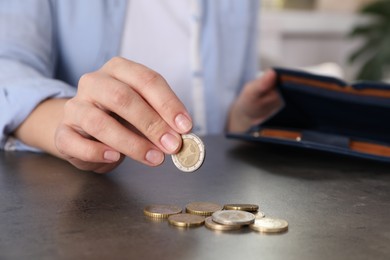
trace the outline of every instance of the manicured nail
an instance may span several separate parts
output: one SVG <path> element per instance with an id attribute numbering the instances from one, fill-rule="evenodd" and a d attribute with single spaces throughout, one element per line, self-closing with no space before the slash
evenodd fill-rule
<path id="1" fill-rule="evenodd" d="M 180 144 L 178 139 L 173 135 L 169 133 L 167 133 L 161 137 L 161 142 L 165 149 L 169 152 L 175 152 L 178 148 Z"/>
<path id="2" fill-rule="evenodd" d="M 149 162 L 154 165 L 158 165 L 162 163 L 164 159 L 164 156 L 162 152 L 155 150 L 149 150 L 146 154 L 145 159 Z"/>
<path id="3" fill-rule="evenodd" d="M 108 161 L 115 162 L 119 160 L 120 158 L 120 153 L 115 151 L 105 151 L 104 154 L 104 159 Z"/>
<path id="4" fill-rule="evenodd" d="M 180 114 L 176 116 L 175 121 L 177 127 L 183 132 L 188 132 L 192 127 L 192 122 L 185 116 L 186 115 Z"/>

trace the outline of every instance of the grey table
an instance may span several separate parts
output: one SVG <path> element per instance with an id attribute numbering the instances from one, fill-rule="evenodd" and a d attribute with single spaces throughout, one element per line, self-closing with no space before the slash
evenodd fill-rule
<path id="1" fill-rule="evenodd" d="M 253 144 L 226 139 L 222 136 L 206 136 L 204 140 L 206 147 L 206 161 L 198 172 L 189 174 L 179 172 L 168 156 L 162 167 L 150 168 L 128 159 L 118 168 L 108 175 L 99 175 L 77 170 L 67 163 L 45 154 L 0 152 L 0 259 L 390 259 L 390 164 L 336 156 L 324 153 L 262 144 Z M 221 203 L 257 203 L 266 215 L 283 218 L 289 221 L 289 232 L 277 235 L 269 235 L 253 232 L 247 229 L 222 233 L 211 231 L 204 227 L 185 229 L 180 229 L 163 222 L 153 221 L 143 215 L 142 210 L 146 205 L 156 203 L 172 203 L 184 206 L 191 201 L 209 201 Z"/>

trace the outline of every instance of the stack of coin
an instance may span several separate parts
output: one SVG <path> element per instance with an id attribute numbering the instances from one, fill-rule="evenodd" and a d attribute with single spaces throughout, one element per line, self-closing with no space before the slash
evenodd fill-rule
<path id="1" fill-rule="evenodd" d="M 235 230 L 247 225 L 254 223 L 255 217 L 255 215 L 249 212 L 237 210 L 221 210 L 213 213 L 206 226 L 210 229 L 217 230 Z"/>
<path id="2" fill-rule="evenodd" d="M 168 219 L 169 224 L 180 227 L 194 227 L 204 225 L 209 229 L 222 231 L 237 230 L 242 228 L 248 226 L 255 231 L 265 233 L 280 233 L 288 230 L 288 222 L 282 219 L 265 217 L 265 214 L 259 210 L 259 206 L 255 204 L 226 204 L 223 206 L 216 203 L 208 202 L 191 202 L 185 206 L 186 213 L 181 213 L 182 209 L 178 206 L 168 204 L 162 205 L 152 205 L 145 207 L 144 214 L 149 217 L 163 219 Z"/>

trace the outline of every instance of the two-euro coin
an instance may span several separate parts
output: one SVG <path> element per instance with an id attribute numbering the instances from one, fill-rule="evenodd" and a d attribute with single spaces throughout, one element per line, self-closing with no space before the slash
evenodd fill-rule
<path id="1" fill-rule="evenodd" d="M 200 168 L 203 163 L 205 156 L 205 147 L 202 141 L 199 137 L 192 133 L 188 134 L 183 134 L 182 137 L 183 142 L 181 148 L 178 153 L 172 155 L 173 162 L 178 169 L 184 172 L 193 172 Z"/>

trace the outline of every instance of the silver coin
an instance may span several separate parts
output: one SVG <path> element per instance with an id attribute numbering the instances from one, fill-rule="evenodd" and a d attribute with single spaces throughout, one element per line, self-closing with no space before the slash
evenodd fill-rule
<path id="1" fill-rule="evenodd" d="M 251 229 L 259 232 L 270 233 L 275 233 L 284 232 L 288 230 L 288 223 L 287 221 L 282 219 L 268 218 L 256 218 L 254 223 L 250 225 Z"/>
<path id="2" fill-rule="evenodd" d="M 173 162 L 178 169 L 184 172 L 191 172 L 195 171 L 200 168 L 204 160 L 205 156 L 205 149 L 204 145 L 202 141 L 199 137 L 192 133 L 182 135 L 183 142 L 182 146 L 180 150 L 177 154 L 172 155 Z"/>
<path id="3" fill-rule="evenodd" d="M 225 225 L 217 223 L 214 221 L 213 221 L 211 216 L 210 216 L 205 219 L 205 226 L 210 229 L 220 231 L 227 231 L 241 229 L 242 225 Z"/>
<path id="4" fill-rule="evenodd" d="M 224 210 L 220 211 L 217 211 L 212 214 L 212 220 L 220 224 L 227 225 L 246 225 L 254 223 L 255 219 L 255 215 L 249 212 L 236 210 Z"/>

